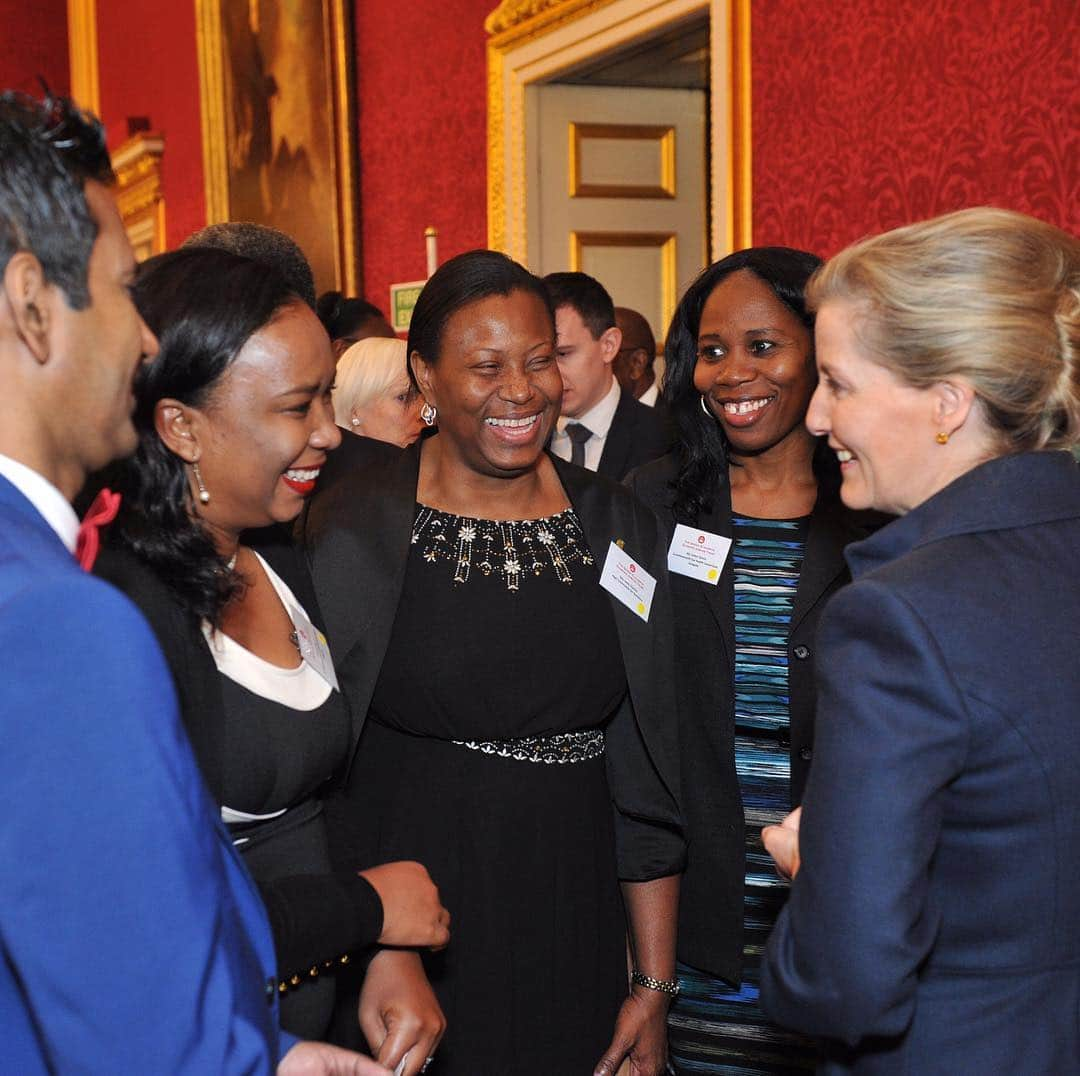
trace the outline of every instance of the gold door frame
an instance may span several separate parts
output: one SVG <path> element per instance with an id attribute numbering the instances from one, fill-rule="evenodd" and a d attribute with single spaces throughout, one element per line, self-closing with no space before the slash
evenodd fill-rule
<path id="1" fill-rule="evenodd" d="M 527 262 L 526 165 L 526 86 L 550 80 L 561 68 L 555 41 L 562 38 L 573 51 L 572 63 L 608 50 L 612 39 L 625 33 L 625 41 L 695 13 L 708 13 L 710 20 L 712 78 L 710 127 L 712 212 L 711 257 L 715 259 L 752 243 L 751 189 L 752 177 L 750 92 L 750 0 L 504 0 L 484 23 L 488 34 L 488 150 L 487 175 L 488 245 Z M 545 53 L 545 38 L 552 38 L 553 50 Z M 572 34 L 560 33 L 573 23 Z"/>

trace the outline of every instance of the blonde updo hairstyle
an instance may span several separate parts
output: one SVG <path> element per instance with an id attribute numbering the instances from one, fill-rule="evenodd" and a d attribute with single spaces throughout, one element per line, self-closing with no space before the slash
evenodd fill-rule
<path id="1" fill-rule="evenodd" d="M 831 258 L 811 279 L 806 296 L 814 311 L 834 299 L 851 303 L 856 313 L 858 334 L 869 355 L 903 381 L 920 389 L 951 378 L 964 378 L 972 385 L 1000 454 L 1072 447 L 1080 443 L 1080 241 L 1059 229 L 1023 214 L 994 208 L 976 208 L 955 212 L 860 241 Z"/>
<path id="2" fill-rule="evenodd" d="M 389 392 L 397 381 L 408 377 L 405 341 L 395 338 L 370 337 L 356 342 L 346 349 L 338 362 L 332 399 L 336 423 L 345 428 L 350 428 L 353 411 L 364 407 L 373 400 Z"/>

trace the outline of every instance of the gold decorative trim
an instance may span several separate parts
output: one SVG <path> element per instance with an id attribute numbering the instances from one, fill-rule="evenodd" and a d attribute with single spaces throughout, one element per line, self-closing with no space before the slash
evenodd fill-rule
<path id="1" fill-rule="evenodd" d="M 354 48 L 351 22 L 345 0 L 324 0 L 324 41 L 330 63 L 332 126 L 334 145 L 335 208 L 334 223 L 337 289 L 352 295 L 360 294 L 355 148 Z M 207 225 L 230 220 L 227 145 L 224 42 L 222 30 L 222 0 L 195 0 L 197 47 L 199 71 L 203 161 Z"/>
<path id="2" fill-rule="evenodd" d="M 499 7 L 488 16 L 484 25 L 488 35 L 512 35 L 518 44 L 523 39 L 528 40 L 551 28 L 549 24 L 561 22 L 599 7 L 613 0 L 503 0 Z"/>
<path id="3" fill-rule="evenodd" d="M 72 97 L 82 109 L 100 115 L 99 67 L 96 16 L 96 0 L 67 0 L 70 83 Z"/>
<path id="4" fill-rule="evenodd" d="M 221 18 L 221 0 L 196 0 L 195 8 L 198 63 L 200 78 L 200 103 L 203 157 L 203 167 L 207 225 L 222 222 L 229 219 L 227 146 L 225 109 L 224 46 Z"/>
<path id="5" fill-rule="evenodd" d="M 752 92 L 751 69 L 751 0 L 730 0 L 731 6 L 730 46 L 731 94 L 730 143 L 727 156 L 729 172 L 729 197 L 728 201 L 729 229 L 733 251 L 752 246 L 753 219 L 752 214 L 752 115 L 751 100 Z"/>
<path id="6" fill-rule="evenodd" d="M 676 198 L 676 176 L 675 157 L 676 137 L 674 127 L 661 125 L 642 125 L 577 123 L 572 121 L 569 125 L 569 197 L 612 197 L 658 199 Z M 660 163 L 660 183 L 656 185 L 604 184 L 591 184 L 583 182 L 580 175 L 581 155 L 581 143 L 582 139 L 642 141 L 650 140 L 659 143 Z"/>
<path id="7" fill-rule="evenodd" d="M 661 266 L 661 309 L 663 326 L 670 324 L 675 310 L 677 294 L 677 239 L 674 232 L 627 232 L 571 231 L 569 257 L 571 271 L 582 271 L 584 250 L 588 247 L 613 247 L 620 248 L 649 247 L 660 248 Z"/>
<path id="8" fill-rule="evenodd" d="M 355 166 L 356 149 L 355 52 L 351 21 L 343 0 L 335 0 L 330 5 L 327 27 L 330 34 L 328 53 L 332 58 L 334 110 L 335 176 L 337 196 L 337 237 L 340 289 L 347 295 L 360 295 L 362 290 L 359 257 L 357 210 L 359 195 Z"/>
<path id="9" fill-rule="evenodd" d="M 127 140 L 112 155 L 112 165 L 117 177 L 116 197 L 120 215 L 139 260 L 164 252 L 166 248 L 165 205 L 162 189 L 160 165 L 164 150 L 164 140 L 160 135 L 140 133 Z"/>

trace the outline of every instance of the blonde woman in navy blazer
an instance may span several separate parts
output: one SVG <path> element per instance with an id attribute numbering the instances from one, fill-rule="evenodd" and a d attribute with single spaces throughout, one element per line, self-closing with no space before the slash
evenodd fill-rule
<path id="1" fill-rule="evenodd" d="M 1075 656 L 1080 607 L 1080 474 L 1068 449 L 1080 441 L 1080 242 L 1045 224 L 1004 210 L 966 210 L 862 242 L 833 258 L 811 284 L 821 381 L 808 414 L 809 429 L 827 436 L 841 461 L 844 503 L 903 516 L 846 553 L 854 581 L 829 603 L 819 633 L 819 697 L 814 764 L 805 793 L 801 833 L 796 816 L 765 832 L 766 843 L 788 874 L 797 872 L 790 900 L 769 943 L 762 991 L 765 1007 L 778 1022 L 827 1039 L 826 1073 L 1055 1075 L 1080 1071 L 1080 739 L 1080 665 Z"/>

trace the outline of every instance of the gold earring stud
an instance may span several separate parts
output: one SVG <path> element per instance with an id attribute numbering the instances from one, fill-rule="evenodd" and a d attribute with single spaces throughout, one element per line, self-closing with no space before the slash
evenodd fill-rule
<path id="1" fill-rule="evenodd" d="M 936 436 L 936 440 L 939 445 L 945 445 L 948 443 L 950 435 L 946 432 L 939 432 Z"/>

